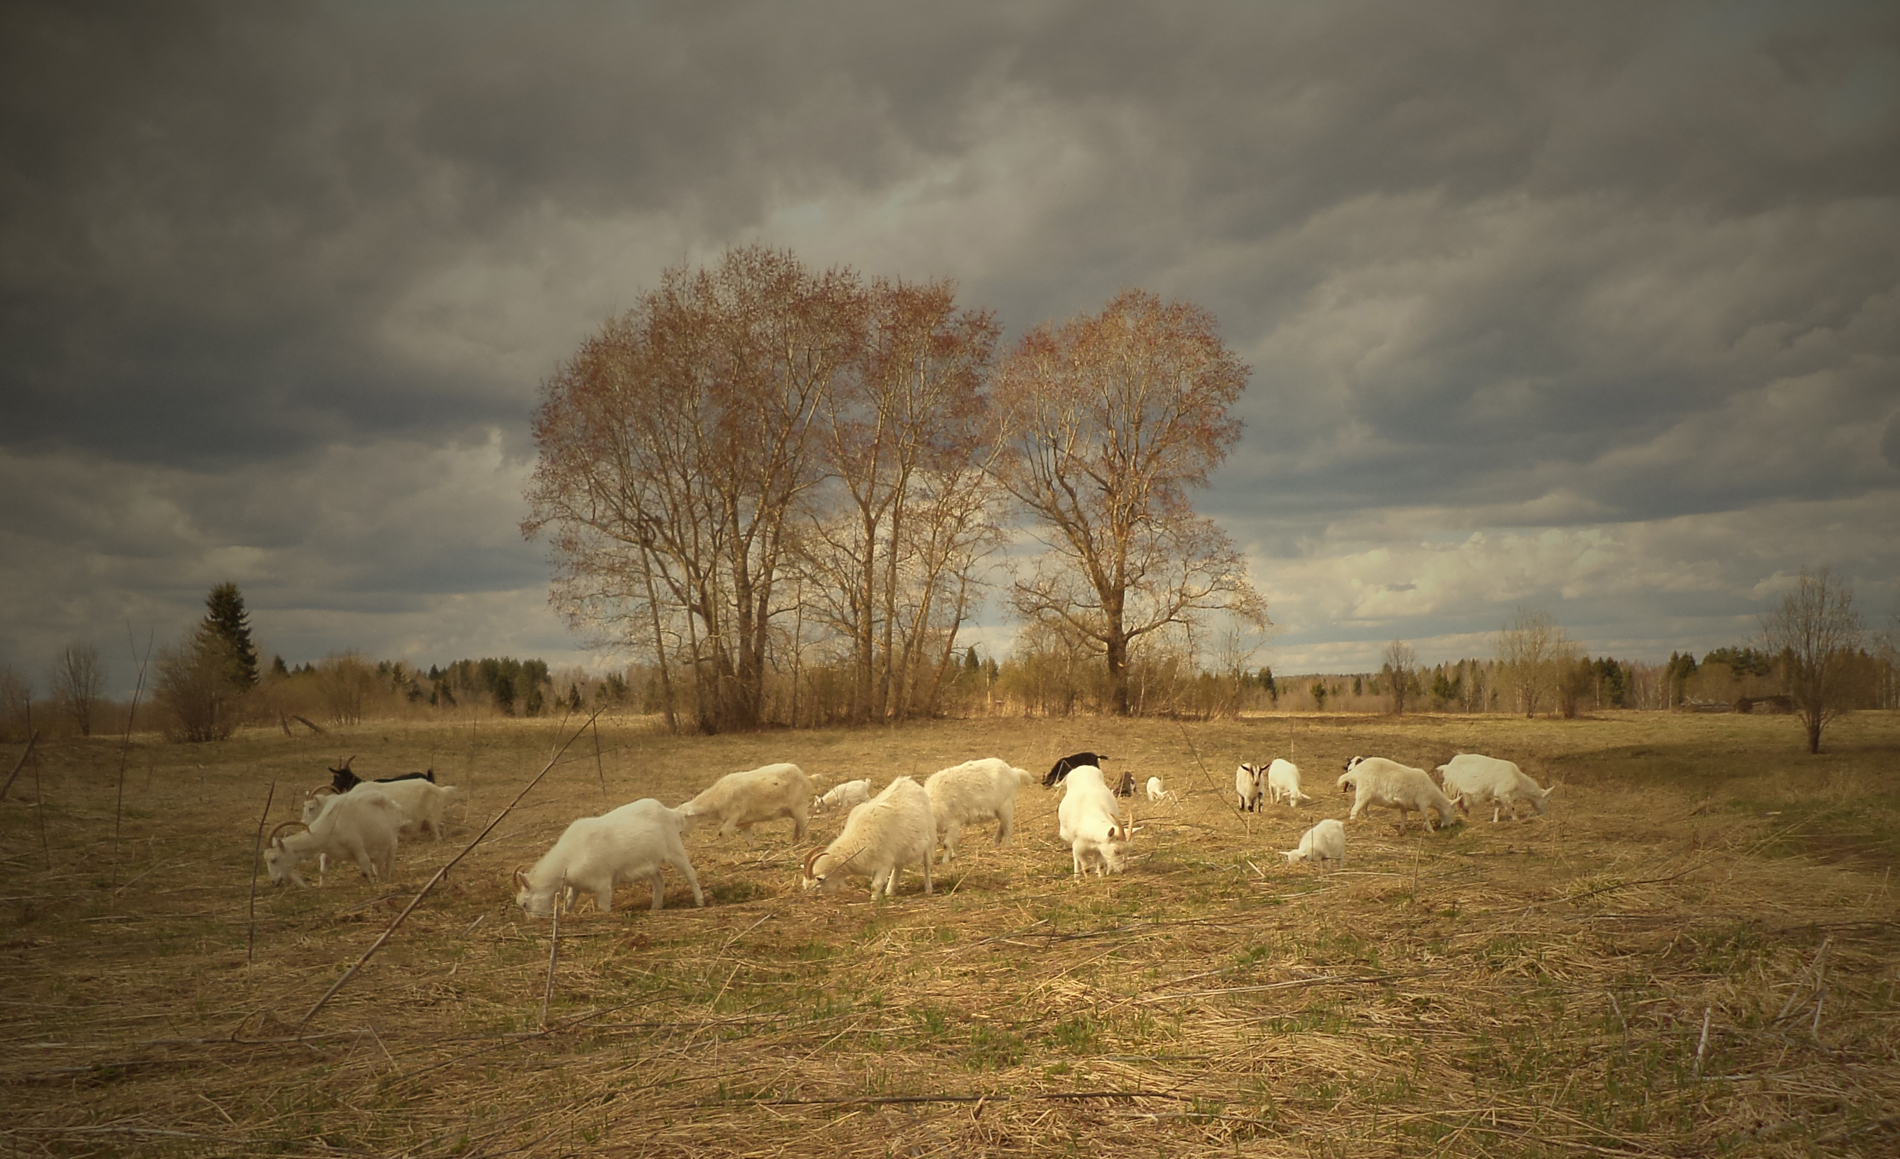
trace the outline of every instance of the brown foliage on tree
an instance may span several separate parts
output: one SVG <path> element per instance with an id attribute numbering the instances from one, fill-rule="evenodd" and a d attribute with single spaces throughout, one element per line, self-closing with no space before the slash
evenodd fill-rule
<path id="1" fill-rule="evenodd" d="M 828 620 L 851 644 L 853 680 L 851 716 L 859 720 L 907 715 L 920 705 L 918 683 L 931 698 L 954 662 L 955 632 L 941 630 L 941 622 L 957 625 L 967 615 L 972 597 L 971 564 L 997 542 L 991 486 L 979 460 L 988 432 L 987 384 L 998 332 L 990 313 L 956 309 L 954 287 L 944 280 L 918 286 L 878 279 L 865 294 L 865 339 L 854 373 L 843 375 L 819 409 L 818 436 L 841 498 L 836 515 L 816 521 L 805 557 L 813 572 L 826 578 Z"/>
<path id="2" fill-rule="evenodd" d="M 1133 290 L 1118 294 L 1099 315 L 1032 329 L 1005 360 L 996 394 L 1005 453 L 997 468 L 1004 485 L 1037 523 L 1048 551 L 1012 586 L 1015 609 L 1027 620 L 1062 620 L 1106 660 L 1110 710 L 1128 713 L 1130 648 L 1150 634 L 1220 609 L 1264 627 L 1266 603 L 1249 583 L 1243 561 L 1223 531 L 1191 510 L 1189 492 L 1202 487 L 1238 437 L 1240 423 L 1228 412 L 1245 385 L 1248 369 L 1221 343 L 1212 315 L 1197 307 Z"/>
<path id="3" fill-rule="evenodd" d="M 767 719 L 767 677 L 784 651 L 796 660 L 807 604 L 851 641 L 856 714 L 903 712 L 934 694 L 913 695 L 912 674 L 922 666 L 942 678 L 969 602 L 970 560 L 982 550 L 988 504 L 972 461 L 984 420 L 981 393 L 996 336 L 989 316 L 956 310 L 950 286 L 862 282 L 848 269 L 815 273 L 784 252 L 753 247 L 731 251 L 708 270 L 669 269 L 658 287 L 591 339 L 545 384 L 534 428 L 539 455 L 523 531 L 548 534 L 557 563 L 553 597 L 572 619 L 617 642 L 640 641 L 655 662 L 669 724 L 683 700 L 703 732 L 756 727 Z"/>

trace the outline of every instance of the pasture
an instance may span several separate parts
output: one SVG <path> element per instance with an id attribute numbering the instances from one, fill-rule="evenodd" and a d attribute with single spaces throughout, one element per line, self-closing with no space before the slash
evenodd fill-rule
<path id="1" fill-rule="evenodd" d="M 644 720 L 600 721 L 517 807 L 422 901 L 367 966 L 306 1024 L 307 1013 L 430 878 L 541 769 L 560 740 L 555 721 L 376 722 L 314 738 L 251 730 L 222 745 L 181 746 L 136 737 L 122 785 L 115 741 L 63 742 L 39 751 L 0 806 L 1 1140 L 17 1155 L 1013 1155 L 1888 1155 L 1900 1153 L 1900 931 L 1890 870 L 1900 851 L 1900 716 L 1864 712 L 1836 723 L 1821 757 L 1808 757 L 1789 718 L 1615 714 L 1567 722 L 1488 717 L 1274 717 L 1212 722 L 983 719 L 903 727 L 703 738 L 664 736 Z M 1023 789 L 1013 849 L 972 831 L 931 897 L 908 872 L 894 901 L 870 903 L 861 882 L 829 897 L 803 894 L 788 821 L 728 842 L 703 829 L 687 838 L 709 905 L 669 874 L 664 912 L 648 914 L 646 885 L 623 886 L 611 916 L 584 901 L 552 929 L 511 906 L 510 870 L 544 851 L 570 819 L 647 795 L 677 804 L 720 774 L 777 760 L 797 761 L 822 787 L 997 755 L 1036 773 L 1078 748 L 1109 753 L 1108 774 L 1161 775 L 1178 804 L 1134 803 L 1138 829 L 1126 875 L 1075 881 L 1054 829 L 1058 790 Z M 451 841 L 403 845 L 389 886 L 333 866 L 322 889 L 251 887 L 258 821 L 274 779 L 273 824 L 348 754 L 368 777 L 431 766 L 468 801 Z M 1343 868 L 1289 867 L 1280 855 L 1317 819 L 1347 813 L 1333 782 L 1350 755 L 1382 755 L 1429 768 L 1464 749 L 1508 758 L 1559 790 L 1549 817 L 1492 825 L 1487 811 L 1446 832 L 1394 831 L 1389 810 L 1350 824 Z M 1234 764 L 1293 752 L 1313 803 L 1243 815 L 1231 803 Z M 819 845 L 843 823 L 835 814 L 814 819 Z"/>

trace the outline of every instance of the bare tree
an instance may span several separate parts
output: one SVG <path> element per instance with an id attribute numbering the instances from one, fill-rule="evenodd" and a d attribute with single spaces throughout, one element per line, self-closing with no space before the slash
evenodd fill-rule
<path id="1" fill-rule="evenodd" d="M 8 665 L 0 665 L 0 739 L 25 741 L 32 731 L 29 724 L 32 693 L 31 681 L 20 676 Z"/>
<path id="2" fill-rule="evenodd" d="M 1823 569 L 1800 574 L 1795 590 L 1784 595 L 1776 608 L 1763 614 L 1761 622 L 1765 649 L 1777 658 L 1796 713 L 1806 729 L 1809 753 L 1818 753 L 1823 730 L 1846 706 L 1850 663 L 1861 642 L 1865 628 L 1853 604 L 1852 588 Z"/>
<path id="3" fill-rule="evenodd" d="M 1031 330 L 1005 361 L 996 393 L 1004 448 L 998 472 L 1006 488 L 1034 520 L 1047 550 L 1013 582 L 1013 606 L 1025 620 L 1060 620 L 1105 660 L 1109 711 L 1125 716 L 1130 708 L 1128 671 L 1131 645 L 1147 635 L 1222 609 L 1253 625 L 1266 626 L 1266 602 L 1250 584 L 1242 558 L 1219 527 L 1192 512 L 1188 493 L 1203 486 L 1238 437 L 1239 423 L 1229 411 L 1245 385 L 1248 369 L 1222 344 L 1210 313 L 1131 289 L 1109 302 L 1100 315 Z"/>
<path id="4" fill-rule="evenodd" d="M 103 692 L 104 674 L 97 648 L 89 643 L 74 643 L 64 647 L 56 659 L 49 675 L 49 684 L 57 710 L 70 717 L 81 736 L 89 736 L 95 707 Z"/>
<path id="5" fill-rule="evenodd" d="M 853 374 L 843 375 L 819 406 L 816 426 L 842 512 L 815 524 L 806 554 L 814 571 L 828 575 L 832 624 L 851 644 L 854 720 L 907 715 L 916 697 L 920 663 L 931 673 L 923 700 L 933 700 L 965 613 L 973 571 L 960 548 L 974 544 L 966 533 L 992 529 L 983 472 L 969 470 L 986 432 L 987 400 L 984 394 L 998 330 L 989 313 L 957 310 L 953 285 L 942 281 L 919 286 L 879 279 L 867 292 L 866 337 Z M 961 598 L 944 603 L 942 582 L 953 579 Z M 949 631 L 933 633 L 935 622 L 950 610 Z M 944 647 L 927 648 L 934 634 Z"/>
<path id="6" fill-rule="evenodd" d="M 1877 658 L 1879 665 L 1878 705 L 1883 708 L 1900 708 L 1900 612 L 1890 613 L 1885 627 L 1876 637 Z"/>
<path id="7" fill-rule="evenodd" d="M 1519 607 L 1501 629 L 1497 643 L 1497 677 L 1514 698 L 1527 717 L 1534 716 L 1540 705 L 1555 701 L 1563 668 L 1575 662 L 1577 650 L 1562 628 L 1555 626 L 1547 612 Z"/>
<path id="8" fill-rule="evenodd" d="M 1408 694 L 1417 666 L 1416 652 L 1402 640 L 1394 640 L 1386 646 L 1382 675 L 1387 681 L 1394 714 L 1402 716 L 1405 710 Z"/>
<path id="9" fill-rule="evenodd" d="M 168 716 L 168 733 L 175 739 L 196 743 L 227 739 L 236 728 L 243 693 L 241 661 L 224 638 L 202 625 L 178 644 L 160 651 L 156 661 L 155 700 Z"/>
<path id="10" fill-rule="evenodd" d="M 672 665 L 684 667 L 701 731 L 755 727 L 763 721 L 773 619 L 788 609 L 779 587 L 795 546 L 797 512 L 824 474 L 813 436 L 812 417 L 860 352 L 862 295 L 848 270 L 814 274 L 785 252 L 752 247 L 731 251 L 711 270 L 667 270 L 660 287 L 590 340 L 545 386 L 534 429 L 539 454 L 524 533 L 548 529 L 558 566 L 553 596 L 574 621 L 642 625 L 672 699 Z"/>

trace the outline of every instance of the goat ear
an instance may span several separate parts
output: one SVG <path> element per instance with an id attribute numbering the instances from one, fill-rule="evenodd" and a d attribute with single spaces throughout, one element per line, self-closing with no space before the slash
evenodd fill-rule
<path id="1" fill-rule="evenodd" d="M 528 875 L 522 870 L 518 868 L 514 872 L 514 880 L 517 888 L 528 888 Z"/>

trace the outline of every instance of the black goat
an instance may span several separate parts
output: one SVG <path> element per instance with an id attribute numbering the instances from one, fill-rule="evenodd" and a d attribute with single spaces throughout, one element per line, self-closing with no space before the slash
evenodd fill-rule
<path id="1" fill-rule="evenodd" d="M 352 772 L 351 765 L 354 759 L 354 754 L 342 763 L 342 767 L 333 767 L 328 770 L 333 774 L 332 785 L 337 793 L 346 793 L 365 780 Z M 422 779 L 434 784 L 435 780 L 432 768 L 422 772 L 413 772 L 385 778 L 376 778 L 373 783 L 386 783 L 414 779 Z"/>
<path id="2" fill-rule="evenodd" d="M 1080 752 L 1058 759 L 1042 780 L 1043 787 L 1051 787 L 1061 782 L 1074 768 L 1089 765 L 1100 767 L 1100 762 L 1110 758 L 1091 752 Z"/>

